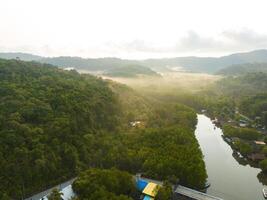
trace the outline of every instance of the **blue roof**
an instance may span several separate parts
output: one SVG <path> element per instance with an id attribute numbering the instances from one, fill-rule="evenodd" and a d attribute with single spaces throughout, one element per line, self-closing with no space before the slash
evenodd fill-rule
<path id="1" fill-rule="evenodd" d="M 143 191 L 146 186 L 147 186 L 148 182 L 144 180 L 140 179 L 138 179 L 136 183 L 137 188 L 139 191 Z"/>
<path id="2" fill-rule="evenodd" d="M 147 195 L 145 195 L 143 199 L 144 200 L 151 200 L 151 197 Z"/>

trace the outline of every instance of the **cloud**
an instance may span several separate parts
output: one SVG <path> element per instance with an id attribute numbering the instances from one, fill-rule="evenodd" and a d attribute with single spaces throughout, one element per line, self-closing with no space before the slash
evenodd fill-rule
<path id="1" fill-rule="evenodd" d="M 186 36 L 182 37 L 176 44 L 175 47 L 176 51 L 208 51 L 212 50 L 212 51 L 216 50 L 221 49 L 224 45 L 223 41 L 217 40 L 211 37 L 207 37 L 199 35 L 199 34 L 194 31 L 188 31 Z"/>
<path id="2" fill-rule="evenodd" d="M 173 46 L 171 47 L 172 49 L 168 49 L 170 48 L 165 46 L 160 46 L 159 44 L 151 43 L 153 42 L 148 42 L 144 40 L 139 39 L 135 39 L 135 40 L 128 42 L 118 43 L 110 42 L 105 44 L 111 49 L 115 49 L 118 51 L 134 52 L 142 52 L 159 53 L 167 52 L 174 49 L 173 48 Z"/>
<path id="3" fill-rule="evenodd" d="M 176 40 L 176 42 L 166 44 L 155 41 L 148 41 L 141 39 L 137 39 L 130 41 L 123 42 L 121 41 L 113 42 L 115 41 L 105 42 L 98 45 L 84 45 L 83 47 L 79 46 L 63 46 L 43 45 L 38 47 L 34 46 L 28 46 L 8 47 L 4 46 L 0 47 L 0 51 L 19 51 L 47 56 L 55 56 L 64 55 L 88 57 L 109 57 L 111 56 L 129 58 L 164 57 L 168 56 L 199 55 L 210 56 L 219 55 L 223 55 L 236 52 L 267 48 L 267 34 L 261 34 L 246 28 L 239 30 L 229 30 L 223 31 L 217 35 L 209 36 L 202 35 L 192 30 L 185 33 L 185 35 Z"/>
<path id="4" fill-rule="evenodd" d="M 182 38 L 177 42 L 176 47 L 176 51 L 191 51 L 208 53 L 213 52 L 228 52 L 243 51 L 247 51 L 257 49 L 267 48 L 267 34 L 260 34 L 256 32 L 245 28 L 237 31 L 235 30 L 230 30 L 224 31 L 217 35 L 212 37 L 208 37 L 202 36 L 193 31 L 189 31 L 186 36 Z"/>
<path id="5" fill-rule="evenodd" d="M 257 49 L 267 48 L 267 34 L 260 34 L 249 29 L 242 29 L 238 31 L 234 30 L 230 30 L 224 31 L 212 37 L 210 36 L 203 36 L 192 30 L 187 32 L 186 34 L 171 45 L 167 46 L 161 46 L 141 40 L 135 40 L 131 42 L 119 44 L 114 44 L 109 47 L 116 47 L 117 51 L 137 52 L 150 53 L 172 54 L 187 53 L 191 53 L 192 56 L 195 53 L 201 53 L 208 54 L 216 52 L 219 53 L 226 53 L 240 51 L 247 51 Z"/>
<path id="6" fill-rule="evenodd" d="M 132 53 L 136 52 L 151 53 L 159 53 L 163 54 L 176 53 L 182 52 L 197 51 L 202 51 L 206 50 L 215 49 L 219 47 L 217 46 L 221 46 L 221 42 L 216 42 L 213 38 L 203 37 L 193 31 L 189 31 L 186 35 L 177 41 L 167 45 L 156 43 L 158 42 L 149 42 L 144 40 L 138 39 L 128 42 L 120 43 L 122 42 L 118 43 L 111 42 L 107 43 L 107 48 L 112 49 L 117 52 L 125 52 Z"/>
<path id="7" fill-rule="evenodd" d="M 50 45 L 38 46 L 25 45 L 21 45 L 19 46 L 0 46 L 0 51 L 3 52 L 19 52 L 35 54 L 42 55 L 53 55 L 58 52 L 58 49 L 54 49 L 49 46 Z"/>
<path id="8" fill-rule="evenodd" d="M 233 46 L 234 45 L 242 47 L 246 47 L 263 48 L 267 48 L 267 35 L 265 34 L 260 34 L 255 32 L 255 31 L 248 29 L 243 29 L 240 31 L 225 31 L 221 34 L 225 37 L 233 42 Z"/>

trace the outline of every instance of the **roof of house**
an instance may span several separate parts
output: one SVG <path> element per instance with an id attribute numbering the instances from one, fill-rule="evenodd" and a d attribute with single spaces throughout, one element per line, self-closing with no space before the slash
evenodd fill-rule
<path id="1" fill-rule="evenodd" d="M 136 183 L 137 188 L 139 191 L 143 191 L 146 186 L 147 186 L 148 182 L 144 180 L 140 179 L 138 179 Z"/>
<path id="2" fill-rule="evenodd" d="M 257 153 L 253 153 L 255 154 L 248 155 L 248 159 L 249 158 L 253 160 L 263 160 L 265 158 L 264 154 Z"/>
<path id="3" fill-rule="evenodd" d="M 254 140 L 255 144 L 261 145 L 265 145 L 266 143 L 262 141 L 255 141 Z"/>
<path id="4" fill-rule="evenodd" d="M 150 183 L 152 182 L 148 183 L 144 190 L 143 189 L 143 194 L 149 195 L 151 197 L 155 197 L 158 192 L 158 191 L 160 187 L 160 186 L 154 183 Z"/>
<path id="5" fill-rule="evenodd" d="M 144 200 L 154 200 L 154 198 L 147 195 L 145 195 L 143 199 Z"/>

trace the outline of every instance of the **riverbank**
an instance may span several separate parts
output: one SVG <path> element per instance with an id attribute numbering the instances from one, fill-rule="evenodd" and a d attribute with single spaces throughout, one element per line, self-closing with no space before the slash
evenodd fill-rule
<path id="1" fill-rule="evenodd" d="M 266 159 L 267 149 L 265 141 L 266 141 L 266 132 L 263 130 L 255 128 L 255 122 L 249 118 L 243 115 L 236 111 L 236 115 L 242 116 L 247 121 L 241 120 L 242 123 L 240 128 L 239 121 L 229 119 L 229 120 L 222 119 L 218 117 L 218 118 L 207 113 L 204 114 L 212 118 L 212 121 L 216 126 L 222 128 L 224 133 L 222 136 L 225 142 L 231 147 L 233 151 L 232 155 L 239 164 L 244 165 L 248 165 L 254 168 L 260 168 L 260 162 Z M 258 178 L 261 183 L 267 185 L 267 174 L 262 171 Z M 234 135 L 227 134 L 226 126 L 236 130 Z M 247 127 L 242 127 L 245 123 Z M 239 136 L 235 133 L 240 132 Z M 250 125 L 247 122 L 249 121 Z"/>
<path id="2" fill-rule="evenodd" d="M 223 134 L 222 129 L 218 128 L 212 121 L 212 120 L 204 115 L 198 115 L 198 123 L 196 127 L 195 134 L 198 141 L 203 154 L 207 172 L 208 174 L 208 181 L 211 185 L 207 192 L 208 194 L 217 196 L 222 198 L 226 200 L 248 200 L 255 199 L 259 200 L 264 199 L 262 195 L 262 189 L 264 186 L 257 178 L 261 171 L 260 169 L 254 168 L 248 165 L 242 165 L 237 162 L 232 155 L 233 151 L 231 147 L 223 140 L 222 136 Z"/>
<path id="3" fill-rule="evenodd" d="M 236 115 L 244 117 L 242 119 L 238 118 L 234 120 L 226 117 L 222 118 L 219 116 L 215 116 L 210 113 L 205 111 L 204 114 L 210 117 L 215 125 L 223 129 L 224 133 L 222 136 L 225 142 L 229 144 L 234 152 L 233 156 L 239 163 L 244 165 L 249 164 L 250 166 L 260 168 L 259 163 L 266 158 L 267 152 L 267 147 L 265 141 L 267 141 L 267 136 L 265 132 L 254 127 L 256 126 L 252 120 L 236 111 Z"/>

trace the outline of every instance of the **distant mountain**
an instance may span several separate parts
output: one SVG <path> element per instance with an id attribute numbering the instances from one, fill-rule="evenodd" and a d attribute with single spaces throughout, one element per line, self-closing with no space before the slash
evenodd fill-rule
<path id="1" fill-rule="evenodd" d="M 78 57 L 57 57 L 53 58 L 43 58 L 39 60 L 39 62 L 46 63 L 48 63 L 54 65 L 65 68 L 68 67 L 72 67 L 78 70 L 85 70 L 93 72 L 99 72 L 99 73 L 107 76 L 116 77 L 135 77 L 139 75 L 144 75 L 153 76 L 158 75 L 157 73 L 150 68 L 147 67 L 139 64 L 141 62 L 134 60 L 125 60 L 117 58 L 106 58 L 90 59 L 86 59 Z"/>
<path id="2" fill-rule="evenodd" d="M 21 53 L 17 52 L 15 53 L 0 53 L 0 58 L 7 59 L 19 59 L 25 61 L 36 61 L 42 59 L 42 57 L 40 56 L 35 55 L 26 53 Z"/>
<path id="3" fill-rule="evenodd" d="M 156 76 L 160 76 L 159 74 L 147 67 L 142 66 L 138 65 L 129 65 L 127 66 L 121 67 L 108 70 L 104 75 L 112 77 L 137 77 L 139 75 Z"/>
<path id="4" fill-rule="evenodd" d="M 64 68 L 68 67 L 72 67 L 76 69 L 92 71 L 107 71 L 111 69 L 125 67 L 125 66 L 134 65 L 146 66 L 156 71 L 167 71 L 180 69 L 181 70 L 195 72 L 211 73 L 215 73 L 222 69 L 232 65 L 248 63 L 253 63 L 257 62 L 262 63 L 267 62 L 267 50 L 258 50 L 245 53 L 238 53 L 226 56 L 220 57 L 184 57 L 168 58 L 158 59 L 136 60 L 128 60 L 116 58 L 108 58 L 86 59 L 78 57 L 42 57 L 29 54 L 17 53 L 5 53 L 0 54 L 0 58 L 4 58 L 9 59 L 18 57 L 22 60 L 34 60 L 40 62 L 56 65 Z"/>
<path id="5" fill-rule="evenodd" d="M 226 75 L 234 75 L 234 76 L 238 75 L 242 75 L 248 73 L 260 72 L 264 72 L 267 73 L 267 63 L 247 63 L 243 64 L 233 65 L 226 68 L 222 69 L 221 70 L 217 72 L 217 74 Z"/>
<path id="6" fill-rule="evenodd" d="M 74 68 L 78 70 L 86 70 L 90 72 L 100 71 L 102 75 L 103 74 L 110 76 L 130 77 L 134 77 L 138 75 L 150 75 L 154 76 L 158 74 L 149 68 L 139 64 L 139 61 L 131 60 L 124 60 L 117 58 L 106 58 L 90 59 L 86 59 L 79 57 L 51 57 L 53 58 L 37 56 L 29 54 L 19 53 L 0 53 L 0 58 L 9 59 L 18 59 L 26 61 L 35 61 L 43 63 L 51 64 L 63 68 Z"/>
<path id="7" fill-rule="evenodd" d="M 41 62 L 55 65 L 61 67 L 65 68 L 66 67 L 73 67 L 77 69 L 87 70 L 92 71 L 103 71 L 126 66 L 131 65 L 135 65 L 139 64 L 139 62 L 134 60 L 125 60 L 117 58 L 101 58 L 93 59 L 89 58 L 87 59 L 79 57 L 54 57 L 50 58 L 43 58 L 39 60 Z"/>
<path id="8" fill-rule="evenodd" d="M 254 51 L 245 53 L 238 53 L 226 56 L 220 57 L 179 57 L 175 58 L 157 59 L 149 59 L 144 61 L 145 65 L 149 67 L 162 66 L 166 66 L 171 69 L 174 69 L 178 67 L 182 67 L 185 71 L 199 72 L 214 73 L 222 69 L 231 65 L 247 63 L 262 62 L 267 62 L 267 50 L 258 50 Z"/>

